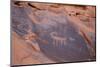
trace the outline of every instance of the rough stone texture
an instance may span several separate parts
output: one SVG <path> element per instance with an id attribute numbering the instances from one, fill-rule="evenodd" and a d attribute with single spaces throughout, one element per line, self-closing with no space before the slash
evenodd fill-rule
<path id="1" fill-rule="evenodd" d="M 95 40 L 95 18 L 96 20 L 95 11 L 95 7 L 93 6 L 89 6 L 71 5 L 54 4 L 42 3 L 24 2 L 17 1 L 13 1 L 11 4 L 11 17 L 12 23 L 11 21 L 12 35 L 12 65 L 18 65 L 35 64 L 54 63 L 62 62 L 66 62 L 85 61 L 90 61 L 95 60 L 96 56 L 96 52 L 95 51 L 96 47 Z"/>

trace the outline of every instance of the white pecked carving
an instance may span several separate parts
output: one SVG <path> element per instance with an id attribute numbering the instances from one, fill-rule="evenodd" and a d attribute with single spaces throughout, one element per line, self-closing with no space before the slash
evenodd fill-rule
<path id="1" fill-rule="evenodd" d="M 62 45 L 66 45 L 66 41 L 68 40 L 64 37 L 58 36 L 58 33 L 56 32 L 51 32 L 50 35 L 53 40 L 53 45 L 57 45 L 56 46 L 59 44 Z"/>

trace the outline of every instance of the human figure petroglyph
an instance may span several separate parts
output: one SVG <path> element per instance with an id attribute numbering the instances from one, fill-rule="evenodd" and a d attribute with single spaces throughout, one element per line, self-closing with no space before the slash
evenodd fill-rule
<path id="1" fill-rule="evenodd" d="M 56 32 L 51 32 L 50 35 L 53 40 L 53 44 L 56 45 L 61 44 L 62 45 L 66 45 L 66 41 L 68 40 L 64 37 L 58 36 L 58 33 Z"/>

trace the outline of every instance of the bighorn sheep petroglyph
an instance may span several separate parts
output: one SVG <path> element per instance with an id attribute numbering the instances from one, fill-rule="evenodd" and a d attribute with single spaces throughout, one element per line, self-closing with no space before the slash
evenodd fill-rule
<path id="1" fill-rule="evenodd" d="M 51 32 L 50 35 L 53 40 L 53 45 L 57 45 L 56 46 L 59 44 L 62 45 L 66 45 L 66 41 L 68 40 L 64 37 L 58 36 L 58 33 L 56 32 Z"/>

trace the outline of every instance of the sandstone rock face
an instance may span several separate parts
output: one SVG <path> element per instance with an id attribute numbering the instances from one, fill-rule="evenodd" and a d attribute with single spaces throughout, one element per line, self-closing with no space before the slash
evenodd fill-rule
<path id="1" fill-rule="evenodd" d="M 43 3 L 27 2 L 13 1 L 11 4 L 11 17 L 12 23 L 11 21 L 12 39 L 12 65 L 18 65 L 35 64 L 54 63 L 62 62 L 66 62 L 85 61 L 91 61 L 95 60 L 96 55 L 95 52 L 95 36 L 96 38 L 95 33 L 95 7 L 93 6 L 80 6 L 72 5 L 74 6 L 68 5 L 57 4 Z"/>

